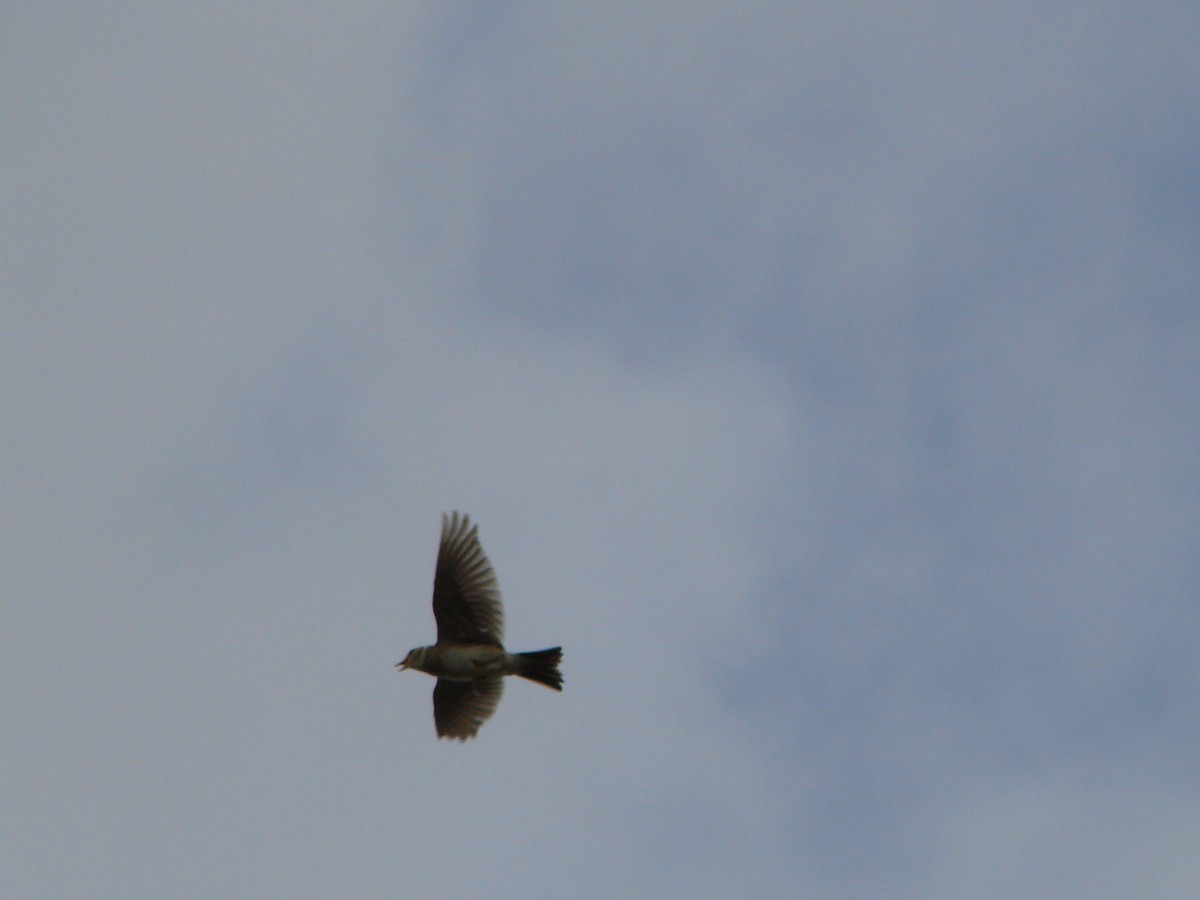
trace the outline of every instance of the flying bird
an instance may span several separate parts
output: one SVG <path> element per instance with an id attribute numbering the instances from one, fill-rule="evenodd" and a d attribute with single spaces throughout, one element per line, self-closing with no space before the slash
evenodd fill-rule
<path id="1" fill-rule="evenodd" d="M 468 515 L 444 514 L 434 582 L 433 610 L 437 625 L 437 639 L 434 645 L 412 649 L 396 667 L 400 670 L 413 669 L 438 677 L 432 696 L 437 737 L 464 740 L 475 736 L 482 724 L 492 716 L 501 698 L 505 675 L 518 675 L 561 692 L 562 678 L 560 671 L 561 647 L 522 653 L 508 653 L 503 646 L 503 609 L 497 578 L 478 540 L 478 526 L 470 523 Z"/>

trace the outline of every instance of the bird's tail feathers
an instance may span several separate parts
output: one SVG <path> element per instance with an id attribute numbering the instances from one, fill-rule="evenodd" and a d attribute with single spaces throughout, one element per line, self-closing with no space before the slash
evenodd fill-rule
<path id="1" fill-rule="evenodd" d="M 563 679 L 558 667 L 561 661 L 562 653 L 561 647 L 556 647 L 543 650 L 514 654 L 520 659 L 520 667 L 516 674 L 520 676 L 547 686 L 560 692 Z"/>

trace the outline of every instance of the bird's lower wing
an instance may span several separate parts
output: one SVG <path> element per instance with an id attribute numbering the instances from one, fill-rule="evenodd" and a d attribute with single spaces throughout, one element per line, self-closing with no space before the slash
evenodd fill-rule
<path id="1" fill-rule="evenodd" d="M 438 736 L 461 740 L 474 737 L 479 728 L 495 711 L 503 693 L 503 682 L 501 678 L 467 682 L 438 679 L 433 692 L 434 717 Z"/>

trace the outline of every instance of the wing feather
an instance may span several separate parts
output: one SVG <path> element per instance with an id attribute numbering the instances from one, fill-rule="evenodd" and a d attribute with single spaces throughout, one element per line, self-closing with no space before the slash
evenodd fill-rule
<path id="1" fill-rule="evenodd" d="M 501 597 L 495 573 L 478 540 L 478 525 L 471 525 L 468 515 L 444 515 L 434 583 L 433 606 L 439 642 L 464 643 L 482 643 L 502 646 L 504 625 Z"/>
<path id="2" fill-rule="evenodd" d="M 469 682 L 438 679 L 433 692 L 434 717 L 438 736 L 461 740 L 474 737 L 483 723 L 492 716 L 500 701 L 503 690 L 503 679 L 497 678 Z"/>

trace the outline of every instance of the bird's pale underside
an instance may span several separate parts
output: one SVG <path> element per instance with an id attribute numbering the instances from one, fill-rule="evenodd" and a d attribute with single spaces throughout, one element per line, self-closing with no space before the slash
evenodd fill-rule
<path id="1" fill-rule="evenodd" d="M 480 726 L 494 713 L 503 693 L 503 676 L 515 674 L 561 691 L 562 678 L 558 668 L 561 658 L 561 647 L 523 653 L 508 653 L 503 646 L 504 617 L 497 578 L 480 544 L 476 527 L 466 515 L 443 515 L 441 538 L 434 578 L 433 609 L 437 625 L 437 643 L 410 651 L 397 668 L 419 670 L 438 677 L 433 693 L 435 726 L 439 737 L 463 740 L 475 736 Z"/>

